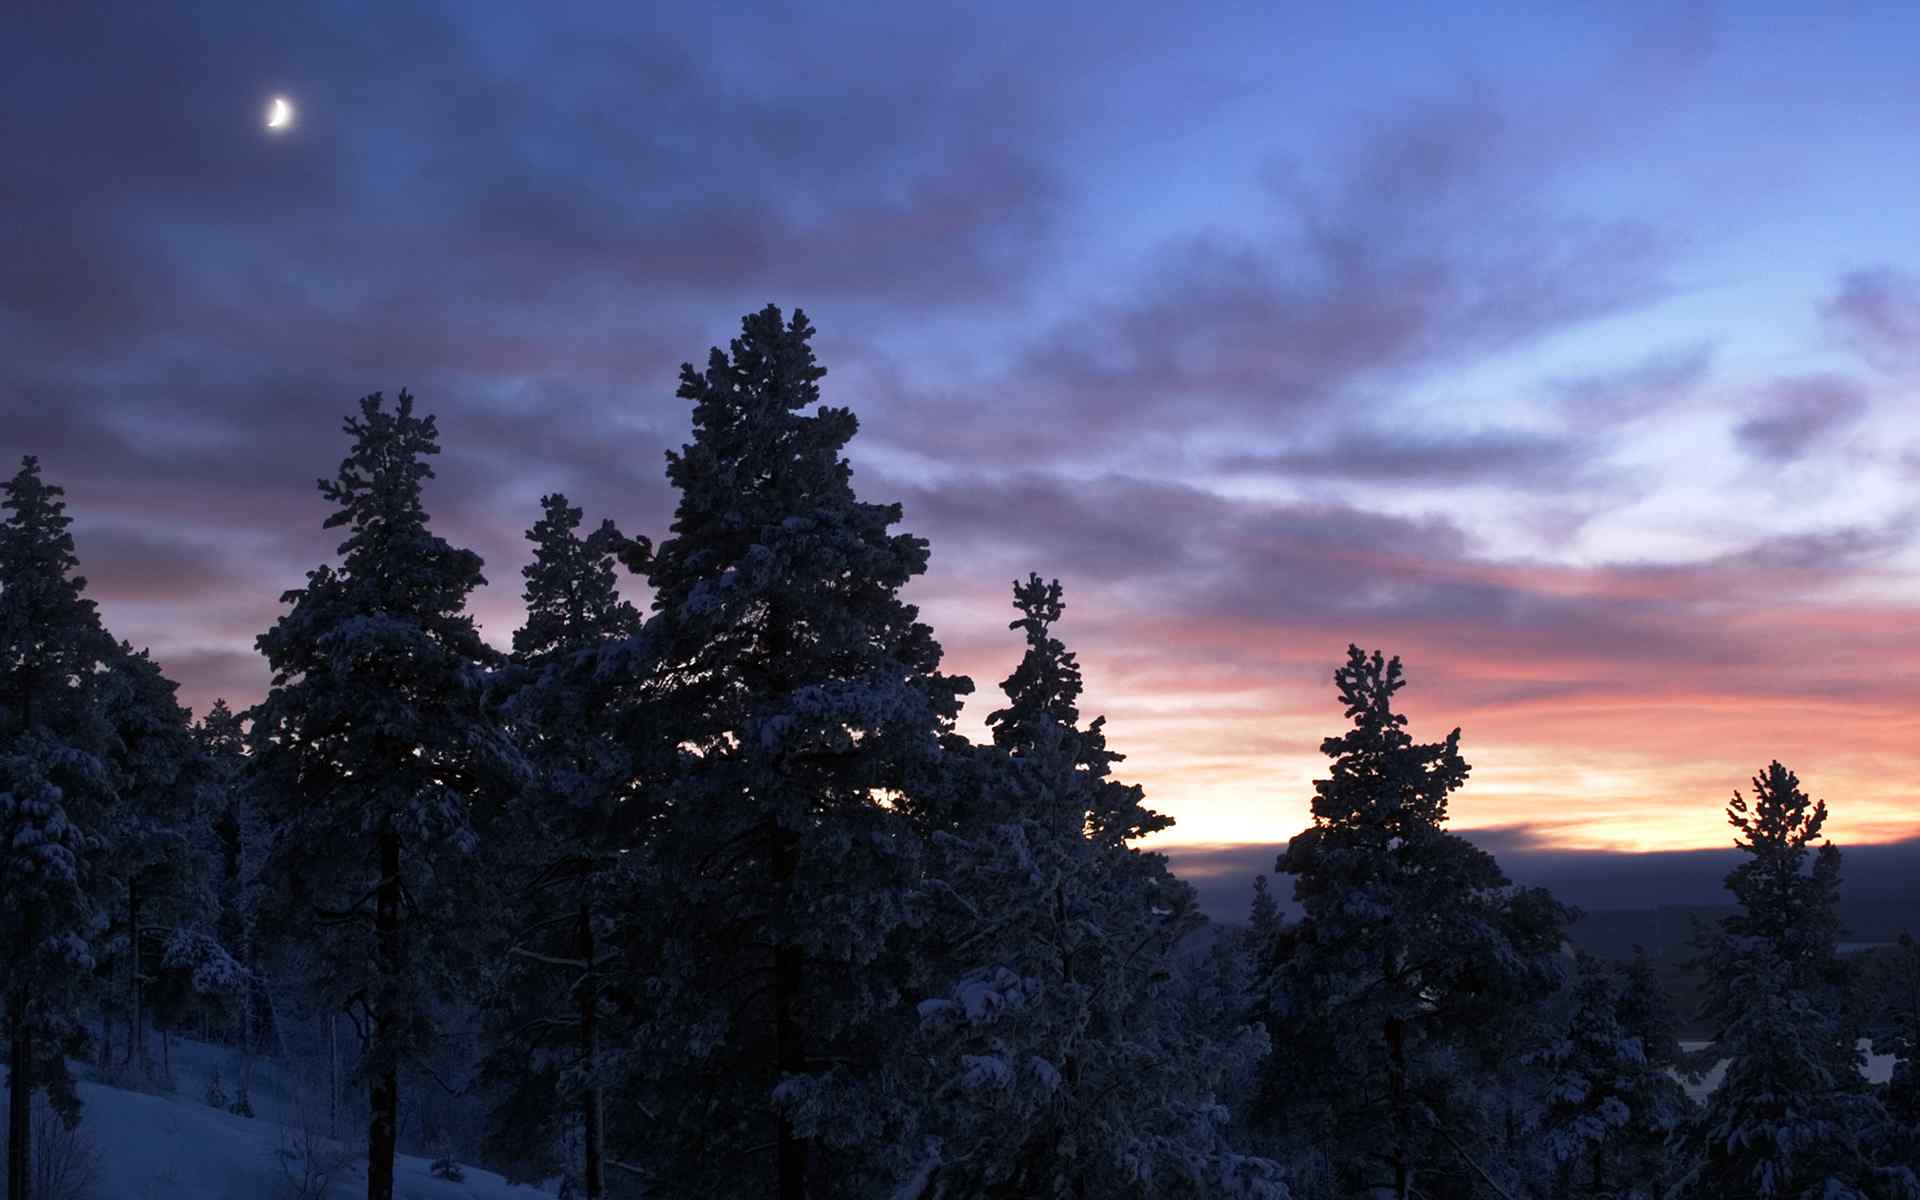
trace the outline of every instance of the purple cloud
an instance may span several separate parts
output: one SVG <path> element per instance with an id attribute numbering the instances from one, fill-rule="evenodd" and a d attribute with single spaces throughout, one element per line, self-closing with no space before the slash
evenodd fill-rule
<path id="1" fill-rule="evenodd" d="M 1495 483 L 1503 487 L 1550 492 L 1574 490 L 1594 484 L 1599 447 L 1589 440 L 1511 431 L 1459 434 L 1429 434 L 1384 430 L 1344 431 L 1318 444 L 1270 453 L 1230 455 L 1219 461 L 1221 470 L 1303 479 L 1327 478 L 1384 483 L 1399 482 L 1430 485 Z"/>
<path id="2" fill-rule="evenodd" d="M 1856 383 L 1838 376 L 1810 375 L 1776 382 L 1759 396 L 1753 412 L 1737 424 L 1734 431 L 1737 441 L 1752 455 L 1771 462 L 1788 462 L 1801 458 L 1837 432 L 1857 422 L 1866 412 L 1868 399 Z"/>
<path id="3" fill-rule="evenodd" d="M 1549 393 L 1568 418 L 1580 428 L 1606 428 L 1633 421 L 1662 410 L 1693 393 L 1709 376 L 1715 352 L 1707 342 L 1661 350 L 1623 368 L 1556 379 L 1549 384 Z"/>
<path id="4" fill-rule="evenodd" d="M 1852 272 L 1842 277 L 1835 294 L 1823 305 L 1822 314 L 1872 362 L 1889 370 L 1909 370 L 1920 364 L 1920 275 L 1888 268 Z"/>
<path id="5" fill-rule="evenodd" d="M 1416 117 L 1350 130 L 1326 173 L 1281 164 L 1266 171 L 1266 226 L 1258 236 L 1214 231 L 1175 240 L 1157 249 L 1141 272 L 1034 336 L 1002 373 L 956 386 L 916 388 L 896 380 L 877 428 L 902 445 L 930 424 L 950 428 L 951 449 L 976 458 L 1004 456 L 1016 428 L 1023 449 L 1048 456 L 1093 455 L 1147 431 L 1174 434 L 1201 426 L 1258 436 L 1278 422 L 1316 424 L 1343 414 L 1365 388 L 1388 389 L 1441 368 L 1526 346 L 1603 316 L 1647 305 L 1664 294 L 1669 250 L 1658 232 L 1636 223 L 1568 219 L 1549 194 L 1570 162 L 1551 136 L 1490 99 L 1472 96 L 1420 106 Z M 1018 406 L 980 410 L 980 395 L 1019 397 Z"/>

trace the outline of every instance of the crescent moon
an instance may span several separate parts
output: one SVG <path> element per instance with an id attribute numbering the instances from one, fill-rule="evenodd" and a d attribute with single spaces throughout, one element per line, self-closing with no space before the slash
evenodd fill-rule
<path id="1" fill-rule="evenodd" d="M 275 96 L 271 100 L 265 126 L 271 130 L 279 130 L 287 128 L 292 124 L 294 113 L 290 100 L 283 96 Z"/>

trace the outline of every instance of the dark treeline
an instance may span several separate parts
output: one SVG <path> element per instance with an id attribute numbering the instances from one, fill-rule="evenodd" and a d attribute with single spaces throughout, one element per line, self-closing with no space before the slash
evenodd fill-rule
<path id="1" fill-rule="evenodd" d="M 851 411 L 822 404 L 807 319 L 768 307 L 679 381 L 693 436 L 666 464 L 679 505 L 657 545 L 548 495 L 529 532 L 525 623 L 504 653 L 481 638 L 467 608 L 483 563 L 434 533 L 422 498 L 439 432 L 409 397 L 368 396 L 347 419 L 348 456 L 319 488 L 344 539 L 258 639 L 273 685 L 258 707 L 191 720 L 152 660 L 108 635 L 85 591 L 62 497 L 30 456 L 5 486 L 0 546 L 0 904 L 9 1082 L 8 1197 L 30 1194 L 33 1106 L 81 1119 L 70 1066 L 164 1076 L 167 1038 L 181 1032 L 278 1056 L 311 1056 L 318 1027 L 348 1029 L 349 1115 L 366 1129 L 369 1200 L 391 1200 L 396 1149 L 463 1157 L 580 1197 L 1177 1198 L 1916 1198 L 1920 954 L 1909 941 L 1871 973 L 1837 952 L 1841 852 L 1820 838 L 1827 810 L 1776 762 L 1727 808 L 1744 859 L 1726 880 L 1738 911 L 1697 939 L 1713 1046 L 1689 1058 L 1649 964 L 1573 955 L 1565 935 L 1578 914 L 1447 829 L 1449 800 L 1469 779 L 1458 733 L 1416 743 L 1396 706 L 1400 661 L 1354 648 L 1332 674 L 1345 715 L 1305 829 L 1273 865 L 1300 912 L 1285 920 L 1264 876 L 1246 924 L 1203 939 L 1192 890 L 1135 840 L 1170 824 L 1122 774 L 1101 719 L 1082 716 L 1077 659 L 1055 635 L 1064 592 L 1038 573 L 1014 585 L 1010 628 L 1026 645 L 976 744 L 955 731 L 969 679 L 941 672 L 941 647 L 900 591 L 927 567 L 928 543 L 897 529 L 901 507 L 858 499 L 844 452 L 858 425 Z M 1869 1084 L 1860 1047 L 1868 1037 L 1898 1060 L 1890 1084 Z M 1680 1084 L 1724 1060 L 1725 1080 L 1697 1105 Z M 650 612 L 621 598 L 622 573 L 645 580 Z"/>

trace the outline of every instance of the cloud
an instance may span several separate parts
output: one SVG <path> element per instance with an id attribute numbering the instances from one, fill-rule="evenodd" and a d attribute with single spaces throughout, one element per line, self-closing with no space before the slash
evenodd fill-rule
<path id="1" fill-rule="evenodd" d="M 1584 428 L 1606 428 L 1637 420 L 1667 408 L 1696 390 L 1710 374 L 1715 351 L 1710 343 L 1703 342 L 1660 350 L 1626 367 L 1560 378 L 1549 383 L 1548 392 L 1574 425 Z"/>
<path id="2" fill-rule="evenodd" d="M 1839 431 L 1857 422 L 1867 411 L 1867 398 L 1858 385 L 1848 379 L 1827 375 L 1810 375 L 1776 382 L 1758 397 L 1754 412 L 1735 425 L 1735 438 L 1751 455 L 1777 464 L 1797 460 Z"/>
<path id="3" fill-rule="evenodd" d="M 1516 680 L 1506 665 L 1526 663 L 1527 694 L 1538 704 L 1595 687 L 1611 693 L 1700 668 L 1744 685 L 1783 665 L 1774 621 L 1789 625 L 1839 581 L 1857 578 L 1910 543 L 1913 526 L 1905 519 L 1765 539 L 1690 563 L 1604 563 L 1581 567 L 1512 561 L 1483 555 L 1471 537 L 1446 517 L 1392 515 L 1339 505 L 1238 500 L 1197 488 L 1117 476 L 1078 481 L 1024 473 L 1008 477 L 963 477 L 936 487 L 875 483 L 875 492 L 904 500 L 909 528 L 933 539 L 937 575 L 956 557 L 974 579 L 997 570 L 1006 579 L 1030 570 L 1063 577 L 1077 612 L 1098 614 L 1098 635 L 1088 649 L 1124 655 L 1131 646 L 1154 644 L 1160 662 L 1205 674 L 1208 688 L 1260 686 L 1264 676 L 1297 662 L 1329 662 L 1349 640 L 1408 652 L 1459 676 L 1449 687 L 1456 694 L 1477 674 L 1487 687 L 1472 702 L 1493 704 Z M 1762 687 L 1788 690 L 1804 685 L 1812 665 L 1798 664 Z M 1771 615 L 1756 629 L 1732 613 Z M 990 635 L 991 610 L 967 636 Z"/>
<path id="4" fill-rule="evenodd" d="M 939 486 L 880 485 L 905 503 L 909 522 L 950 552 L 1032 562 L 1035 569 L 1096 581 L 1175 582 L 1185 591 L 1215 581 L 1247 582 L 1248 573 L 1267 574 L 1266 589 L 1290 589 L 1298 567 L 1313 562 L 1320 574 L 1313 594 L 1336 597 L 1338 589 L 1320 587 L 1340 575 L 1342 557 L 1415 560 L 1424 555 L 1449 556 L 1465 552 L 1464 533 L 1443 518 L 1409 519 L 1336 504 L 1271 505 L 1236 501 L 1198 487 L 1118 475 L 1078 482 L 1039 472 L 1002 477 L 965 476 Z"/>
<path id="5" fill-rule="evenodd" d="M 1054 457 L 1095 455 L 1125 437 L 1206 430 L 1263 439 L 1278 421 L 1290 428 L 1349 418 L 1359 389 L 1379 389 L 1534 343 L 1594 319 L 1648 305 L 1664 295 L 1669 249 L 1659 232 L 1639 224 L 1568 218 L 1550 198 L 1553 181 L 1569 162 L 1554 134 L 1488 96 L 1472 93 L 1412 107 L 1416 116 L 1346 130 L 1325 171 L 1282 160 L 1266 170 L 1266 222 L 1257 233 L 1204 232 L 1160 246 L 1135 277 L 1117 281 L 1031 339 L 1001 375 L 965 387 L 902 389 L 882 415 L 882 435 L 902 444 L 931 423 L 950 428 L 949 449 L 980 457 L 1005 454 L 1012 428 L 1029 451 Z M 1018 410 L 980 412 L 977 395 L 1021 396 Z"/>
<path id="6" fill-rule="evenodd" d="M 1885 267 L 1848 273 L 1842 277 L 1834 294 L 1822 307 L 1822 315 L 1847 339 L 1869 360 L 1884 369 L 1904 371 L 1920 365 L 1920 275 Z"/>
<path id="7" fill-rule="evenodd" d="M 1316 445 L 1268 453 L 1229 455 L 1217 464 L 1222 471 L 1298 478 L 1437 485 L 1492 484 L 1507 488 L 1552 492 L 1574 490 L 1593 484 L 1598 445 L 1562 436 L 1510 431 L 1434 435 L 1387 430 L 1343 431 Z"/>
<path id="8" fill-rule="evenodd" d="M 108 602 L 146 603 L 190 600 L 210 591 L 225 591 L 237 582 L 247 583 L 245 575 L 233 569 L 224 556 L 202 542 L 162 529 L 146 529 L 121 525 L 98 525 L 86 520 L 76 532 L 76 555 L 81 558 L 90 596 Z"/>

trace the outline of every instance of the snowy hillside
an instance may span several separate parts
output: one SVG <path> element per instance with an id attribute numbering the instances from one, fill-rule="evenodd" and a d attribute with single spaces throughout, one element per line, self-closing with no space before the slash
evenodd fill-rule
<path id="1" fill-rule="evenodd" d="M 328 1139 L 325 1098 L 304 1097 L 264 1064 L 255 1066 L 250 1098 L 258 1116 L 250 1119 L 214 1108 L 205 1102 L 208 1082 L 217 1068 L 229 1096 L 235 1089 L 237 1059 L 231 1050 L 176 1039 L 170 1050 L 176 1091 L 159 1095 L 86 1081 L 86 1069 L 76 1064 L 85 1111 L 78 1133 L 97 1154 L 98 1173 L 91 1194 L 94 1200 L 343 1200 L 366 1195 L 365 1131 L 342 1127 L 340 1141 Z M 396 1164 L 396 1200 L 533 1200 L 544 1193 L 532 1187 L 507 1185 L 499 1175 L 466 1165 L 462 1182 L 433 1177 L 429 1159 L 400 1155 Z"/>

